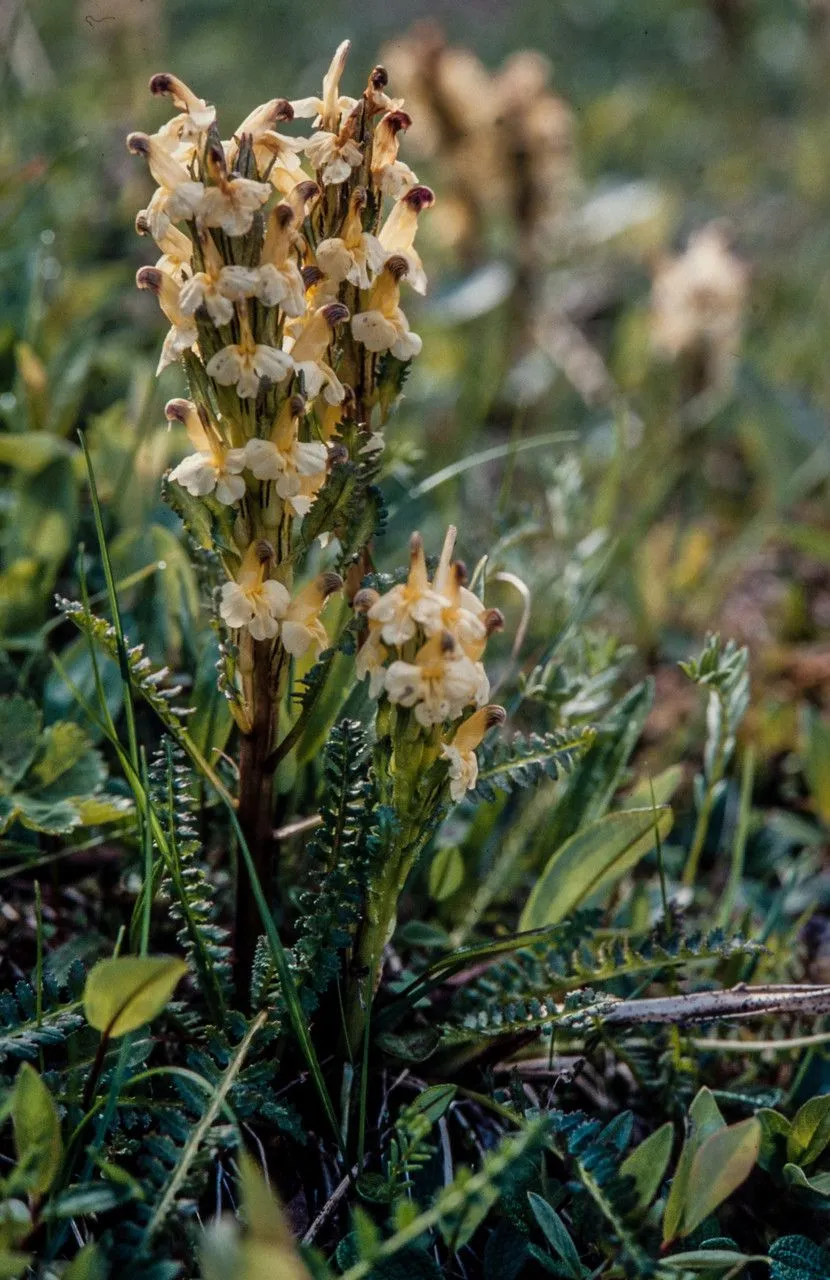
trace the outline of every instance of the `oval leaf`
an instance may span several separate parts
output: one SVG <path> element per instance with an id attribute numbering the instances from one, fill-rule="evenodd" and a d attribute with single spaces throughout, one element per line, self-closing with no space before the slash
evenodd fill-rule
<path id="1" fill-rule="evenodd" d="M 634 1177 L 637 1201 L 635 1212 L 644 1213 L 651 1203 L 658 1191 L 667 1169 L 674 1141 L 674 1125 L 668 1121 L 646 1138 L 623 1162 L 619 1169 L 620 1174 Z"/>
<path id="2" fill-rule="evenodd" d="M 682 1220 L 681 1235 L 688 1235 L 698 1226 L 746 1180 L 755 1164 L 760 1150 L 761 1126 L 755 1117 L 712 1133 L 697 1151 L 690 1170 Z"/>
<path id="3" fill-rule="evenodd" d="M 87 978 L 84 995 L 84 1005 L 86 1017 L 91 1026 L 111 1037 L 119 1037 L 145 1024 L 158 1015 L 169 1000 L 177 984 L 188 969 L 182 960 L 171 957 L 136 957 L 128 956 L 101 960 L 93 967 Z"/>
<path id="4" fill-rule="evenodd" d="M 462 856 L 457 846 L 448 846 L 438 851 L 430 864 L 429 873 L 429 889 L 431 897 L 436 901 L 442 901 L 452 896 L 461 885 L 464 877 L 464 864 Z"/>
<path id="5" fill-rule="evenodd" d="M 60 1119 L 56 1104 L 49 1090 L 31 1065 L 24 1063 L 19 1070 L 15 1083 L 11 1111 L 16 1154 L 25 1177 L 26 1187 L 30 1194 L 40 1196 L 49 1190 L 60 1168 L 63 1156 Z"/>
<path id="6" fill-rule="evenodd" d="M 562 1261 L 568 1274 L 576 1280 L 580 1280 L 583 1271 L 576 1248 L 559 1214 L 543 1197 L 533 1192 L 528 1192 L 529 1203 L 537 1222 L 550 1246 Z"/>
<path id="7" fill-rule="evenodd" d="M 787 1158 L 789 1162 L 803 1166 L 807 1166 L 818 1158 L 830 1142 L 830 1093 L 811 1098 L 803 1104 L 793 1119 L 787 1139 Z"/>
<path id="8" fill-rule="evenodd" d="M 567 916 L 587 898 L 620 877 L 655 847 L 656 833 L 663 840 L 671 829 L 673 816 L 669 808 L 617 811 L 591 823 L 566 841 L 554 852 L 537 882 L 521 915 L 519 929 L 523 931 L 557 923 Z"/>

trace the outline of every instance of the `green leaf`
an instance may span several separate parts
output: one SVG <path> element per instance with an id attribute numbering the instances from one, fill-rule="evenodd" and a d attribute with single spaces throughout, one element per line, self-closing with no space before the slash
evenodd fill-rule
<path id="1" fill-rule="evenodd" d="M 62 721 L 47 727 L 41 740 L 41 747 L 32 773 L 37 778 L 37 798 L 57 800 L 89 795 L 97 791 L 106 779 L 106 767 L 100 753 L 94 749 L 84 730 L 74 721 Z"/>
<path id="2" fill-rule="evenodd" d="M 376 1042 L 383 1052 L 401 1060 L 411 1062 L 422 1062 L 429 1058 L 435 1051 L 441 1039 L 440 1033 L 435 1027 L 427 1026 L 399 1033 L 382 1032 L 377 1035 Z"/>
<path id="3" fill-rule="evenodd" d="M 830 825 L 830 721 L 824 721 L 813 708 L 804 710 L 803 728 L 805 740 L 804 755 L 804 769 L 814 807 L 821 821 L 826 825 Z"/>
<path id="4" fill-rule="evenodd" d="M 554 852 L 540 876 L 520 917 L 519 927 L 521 931 L 558 923 L 590 896 L 619 878 L 655 847 L 656 832 L 662 841 L 672 827 L 673 817 L 671 810 L 666 808 L 653 810 L 649 808 L 611 813 L 587 826 L 569 839 Z"/>
<path id="5" fill-rule="evenodd" d="M 785 1163 L 782 1169 L 783 1176 L 788 1186 L 811 1191 L 826 1198 L 830 1195 L 830 1172 L 820 1174 L 809 1179 L 800 1166 L 793 1163 Z"/>
<path id="6" fill-rule="evenodd" d="M 762 1132 L 761 1146 L 759 1154 L 759 1165 L 768 1171 L 780 1157 L 791 1129 L 791 1122 L 780 1113 L 770 1108 L 760 1108 L 755 1115 L 761 1124 Z"/>
<path id="7" fill-rule="evenodd" d="M 719 1130 L 709 1136 L 698 1149 L 691 1165 L 683 1211 L 681 1234 L 688 1235 L 724 1202 L 748 1177 L 757 1160 L 761 1137 L 761 1128 L 756 1118 L 752 1118 Z"/>
<path id="8" fill-rule="evenodd" d="M 684 774 L 684 766 L 679 764 L 670 767 L 653 777 L 649 776 L 640 779 L 622 800 L 622 807 L 626 809 L 651 807 L 653 790 L 654 804 L 661 806 L 669 803 L 683 780 Z"/>
<path id="9" fill-rule="evenodd" d="M 159 1014 L 168 1001 L 179 981 L 188 970 L 183 960 L 171 957 L 135 957 L 129 956 L 101 960 L 93 967 L 87 978 L 84 994 L 84 1005 L 86 1017 L 91 1026 L 111 1037 L 119 1037 L 147 1023 Z"/>
<path id="10" fill-rule="evenodd" d="M 93 1185 L 71 1187 L 59 1195 L 52 1198 L 43 1211 L 44 1218 L 50 1221 L 65 1220 L 82 1216 L 107 1212 L 120 1204 L 135 1198 L 132 1187 L 107 1183 L 97 1183 Z"/>
<path id="11" fill-rule="evenodd" d="M 615 706 L 604 724 L 599 728 L 591 745 L 579 761 L 571 776 L 553 815 L 547 837 L 555 849 L 587 824 L 603 816 L 620 782 L 654 700 L 654 684 L 650 678 L 634 688 Z"/>
<path id="12" fill-rule="evenodd" d="M 30 1255 L 13 1250 L 6 1249 L 0 1243 L 0 1280 L 15 1280 L 23 1275 L 32 1260 Z"/>
<path id="13" fill-rule="evenodd" d="M 830 1142 L 830 1094 L 815 1096 L 803 1104 L 793 1119 L 787 1139 L 787 1158 L 789 1162 L 806 1167 L 818 1158 Z"/>
<path id="14" fill-rule="evenodd" d="M 830 1253 L 802 1235 L 790 1235 L 777 1239 L 769 1249 L 770 1267 L 770 1280 L 825 1280 L 830 1274 Z"/>
<path id="15" fill-rule="evenodd" d="M 102 1254 L 94 1242 L 90 1242 L 82 1248 L 62 1274 L 62 1280 L 106 1280 L 107 1270 Z"/>
<path id="16" fill-rule="evenodd" d="M 65 834 L 82 824 L 78 807 L 70 800 L 43 800 L 25 793 L 19 793 L 13 797 L 15 803 L 19 820 L 29 829 L 49 834 Z"/>
<path id="17" fill-rule="evenodd" d="M 464 877 L 464 864 L 462 855 L 457 846 L 448 846 L 438 850 L 429 867 L 429 891 L 432 898 L 437 901 L 442 901 L 452 896 L 461 885 Z"/>
<path id="18" fill-rule="evenodd" d="M 712 1270 L 721 1271 L 734 1268 L 740 1268 L 759 1259 L 730 1249 L 698 1249 L 674 1254 L 664 1259 L 663 1265 L 682 1271 L 703 1272 Z"/>
<path id="19" fill-rule="evenodd" d="M 35 755 L 41 731 L 41 714 L 35 703 L 19 695 L 0 699 L 0 782 L 12 786 L 24 776 Z"/>
<path id="20" fill-rule="evenodd" d="M 621 1164 L 619 1172 L 621 1176 L 629 1175 L 634 1179 L 637 1199 L 636 1213 L 645 1213 L 658 1191 L 667 1170 L 674 1141 L 674 1127 L 671 1122 L 666 1122 L 635 1148 Z"/>
<path id="21" fill-rule="evenodd" d="M 689 1126 L 687 1138 L 682 1149 L 665 1207 L 663 1222 L 663 1239 L 665 1243 L 675 1239 L 679 1233 L 692 1165 L 696 1154 L 702 1144 L 708 1137 L 726 1127 L 724 1119 L 710 1090 L 705 1087 L 698 1092 L 689 1109 Z"/>
<path id="22" fill-rule="evenodd" d="M 559 1214 L 543 1197 L 533 1192 L 528 1192 L 528 1200 L 534 1216 L 546 1239 L 558 1257 L 562 1259 L 568 1273 L 576 1280 L 581 1280 L 583 1271 L 576 1248 Z"/>
<path id="23" fill-rule="evenodd" d="M 456 1095 L 457 1088 L 455 1084 L 443 1083 L 431 1086 L 421 1092 L 407 1108 L 408 1112 L 423 1114 L 434 1125 L 446 1112 Z"/>
<path id="24" fill-rule="evenodd" d="M 39 1197 L 48 1191 L 60 1169 L 63 1156 L 60 1119 L 56 1104 L 49 1090 L 31 1065 L 23 1063 L 16 1078 L 12 1103 L 12 1120 L 17 1158 L 24 1171 L 26 1187 L 30 1194 Z"/>

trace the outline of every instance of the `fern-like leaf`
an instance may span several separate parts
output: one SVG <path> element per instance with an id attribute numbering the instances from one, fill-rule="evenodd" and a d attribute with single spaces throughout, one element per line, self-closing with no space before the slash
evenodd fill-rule
<path id="1" fill-rule="evenodd" d="M 595 736 L 593 728 L 585 727 L 576 732 L 556 731 L 542 735 L 532 734 L 527 737 L 517 733 L 510 742 L 498 739 L 483 748 L 480 754 L 479 774 L 474 794 L 485 800 L 494 800 L 497 788 L 504 791 L 535 785 L 544 777 L 556 779 L 564 772 L 568 772 L 579 758 L 590 746 Z"/>

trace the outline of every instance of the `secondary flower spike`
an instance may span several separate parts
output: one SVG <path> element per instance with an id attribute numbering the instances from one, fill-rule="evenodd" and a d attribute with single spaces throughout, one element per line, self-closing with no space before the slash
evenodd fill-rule
<path id="1" fill-rule="evenodd" d="M 370 695 L 411 711 L 417 723 L 425 730 L 450 726 L 461 720 L 470 708 L 479 708 L 442 745 L 442 756 L 449 761 L 452 796 L 457 799 L 476 781 L 475 749 L 488 729 L 505 719 L 502 709 L 486 707 L 490 688 L 482 660 L 488 637 L 504 625 L 500 611 L 487 608 L 466 586 L 466 572 L 462 563 L 453 559 L 457 530 L 449 527 L 436 571 L 430 580 L 422 537 L 416 532 L 410 540 L 410 565 L 407 580 L 382 594 L 371 588 L 361 589 L 352 600 L 355 611 L 365 617 L 366 627 L 355 667 L 360 678 L 369 677 Z"/>

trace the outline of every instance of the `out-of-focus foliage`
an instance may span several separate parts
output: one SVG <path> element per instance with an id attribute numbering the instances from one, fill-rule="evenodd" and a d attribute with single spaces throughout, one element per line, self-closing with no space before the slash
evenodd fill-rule
<path id="1" fill-rule="evenodd" d="M 0 1004 L 0 1275 L 44 1274 L 144 1276 L 419 1276 L 757 1275 L 802 1280 L 828 1275 L 830 1063 L 818 1008 L 774 1003 L 782 985 L 826 982 L 830 973 L 830 484 L 830 116 L 830 7 L 825 0 L 394 0 L 303 5 L 296 0 L 9 0 L 0 16 L 0 701 Z M 383 61 L 414 119 L 400 153 L 437 192 L 419 244 L 432 287 L 408 312 L 425 343 L 388 436 L 379 479 L 389 518 L 372 551 L 384 587 L 416 526 L 436 548 L 449 520 L 460 526 L 472 586 L 504 611 L 507 627 L 490 645 L 510 732 L 480 749 L 477 791 L 443 820 L 403 893 L 383 987 L 364 1043 L 339 1048 L 347 953 L 395 816 L 374 795 L 363 686 L 338 703 L 331 676 L 351 679 L 351 634 L 302 676 L 304 734 L 279 770 L 286 962 L 338 1111 L 334 1137 L 312 1086 L 273 946 L 259 946 L 251 1016 L 233 1009 L 229 976 L 234 824 L 218 800 L 235 790 L 231 717 L 221 687 L 230 658 L 212 606 L 218 566 L 162 500 L 161 474 L 183 455 L 185 432 L 168 431 L 161 406 L 186 388 L 176 365 L 155 384 L 158 314 L 132 280 L 146 255 L 132 225 L 147 184 L 123 143 L 128 130 L 158 126 L 146 80 L 170 68 L 237 120 L 257 101 L 305 93 L 343 37 L 354 40 L 350 66 Z M 89 448 L 129 653 L 113 622 L 79 431 Z M 717 998 L 743 999 L 744 983 L 776 1021 L 724 1025 Z M 712 998 L 702 1027 L 679 1020 L 677 1000 Z M 627 1027 L 625 1004 L 645 996 L 654 1020 Z M 111 958 L 114 943 L 144 953 L 118 997 L 128 959 Z M 183 952 L 191 975 L 175 994 L 176 962 L 145 955 Z M 167 980 L 146 998 L 140 965 Z"/>

